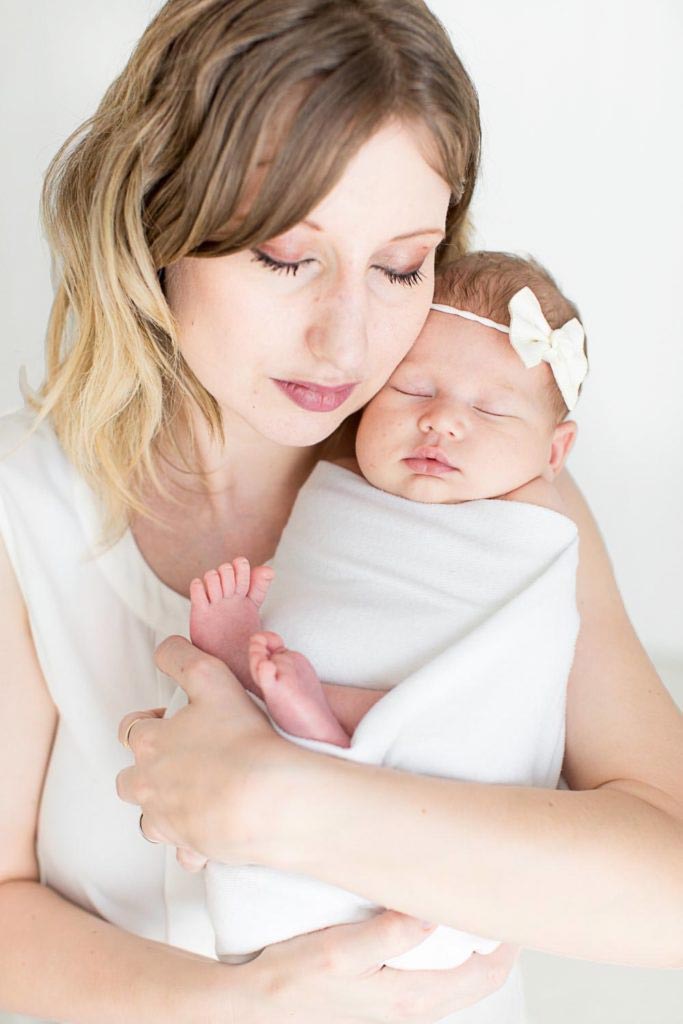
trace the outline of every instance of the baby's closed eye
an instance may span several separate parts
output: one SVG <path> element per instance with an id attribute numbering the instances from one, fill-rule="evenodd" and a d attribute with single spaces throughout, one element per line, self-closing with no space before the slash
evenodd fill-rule
<path id="1" fill-rule="evenodd" d="M 398 393 L 413 397 L 431 397 L 432 393 L 429 389 L 416 387 L 408 385 L 402 386 L 400 387 L 392 383 L 390 387 Z"/>
<path id="2" fill-rule="evenodd" d="M 513 414 L 509 412 L 497 411 L 495 409 L 478 406 L 473 406 L 474 410 L 478 412 L 483 413 L 490 416 L 501 418 L 514 418 Z"/>

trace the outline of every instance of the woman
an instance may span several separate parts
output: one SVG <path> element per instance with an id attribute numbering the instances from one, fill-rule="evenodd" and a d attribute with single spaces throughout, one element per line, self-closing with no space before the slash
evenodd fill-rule
<path id="1" fill-rule="evenodd" d="M 498 993 L 515 957 L 511 947 L 439 975 L 378 970 L 378 964 L 425 938 L 421 921 L 396 913 L 281 944 L 254 968 L 218 965 L 195 925 L 203 909 L 194 891 L 188 901 L 189 924 L 172 918 L 164 847 L 150 848 L 134 829 L 135 813 L 115 795 L 114 776 L 129 760 L 114 736 L 116 723 L 130 706 L 165 703 L 171 691 L 155 674 L 152 657 L 157 642 L 187 624 L 189 580 L 216 560 L 239 550 L 259 561 L 271 555 L 296 493 L 329 436 L 380 387 L 418 333 L 431 299 L 436 246 L 461 251 L 464 219 L 476 176 L 479 136 L 476 96 L 443 31 L 421 2 L 367 2 L 350 5 L 274 0 L 171 0 L 155 19 L 91 122 L 69 139 L 47 173 L 43 213 L 59 281 L 49 331 L 46 382 L 36 401 L 43 420 L 26 440 L 27 415 L 6 416 L 0 425 L 3 644 L 13 672 L 2 689 L 2 713 L 14 726 L 1 755 L 3 829 L 0 1005 L 5 1009 L 62 1020 L 227 1021 L 432 1021 Z M 331 386 L 354 384 L 353 393 L 332 413 L 305 412 L 275 381 L 285 377 Z M 277 266 L 294 257 L 312 261 L 301 268 Z M 91 556 L 104 534 L 114 544 Z"/>
<path id="2" fill-rule="evenodd" d="M 7 818 L 15 822 L 3 873 L 4 918 L 12 921 L 2 940 L 4 1004 L 18 1010 L 74 1020 L 434 1020 L 475 1002 L 495 989 L 508 971 L 504 959 L 475 958 L 459 972 L 401 978 L 375 966 L 423 934 L 419 922 L 393 915 L 271 948 L 247 968 L 229 968 L 151 941 L 163 937 L 163 847 L 130 849 L 130 818 L 114 818 L 111 768 L 118 755 L 107 744 L 116 710 L 165 702 L 145 664 L 157 639 L 182 627 L 183 596 L 193 575 L 239 552 L 261 561 L 271 555 L 298 487 L 320 454 L 322 442 L 375 392 L 416 336 L 431 297 L 432 258 L 458 246 L 477 161 L 476 103 L 446 41 L 420 4 L 169 3 L 108 95 L 88 141 L 55 166 L 46 207 L 54 244 L 64 262 L 51 330 L 52 350 L 43 400 L 63 447 L 108 507 L 110 534 L 130 509 L 131 529 L 99 563 L 113 589 L 131 584 L 149 599 L 138 620 L 122 603 L 106 605 L 93 576 L 74 578 L 68 487 L 60 489 L 56 587 L 45 612 L 44 583 L 28 562 L 31 498 L 21 507 L 3 488 L 9 523 L 2 532 L 12 560 L 3 575 L 9 656 L 19 669 L 6 697 L 16 727 Z M 621 891 L 633 848 L 627 844 L 632 821 L 663 889 L 637 906 L 634 895 L 623 911 L 640 911 L 629 959 L 670 961 L 677 949 L 672 907 L 678 884 L 673 852 L 680 836 L 672 709 L 627 648 L 628 688 L 636 724 L 652 684 L 662 712 L 648 712 L 663 755 L 657 776 L 631 761 L 590 761 L 611 746 L 600 728 L 593 695 L 624 702 L 624 674 L 614 654 L 601 654 L 589 670 L 578 661 L 565 775 L 577 790 L 628 780 L 594 794 L 558 794 L 442 783 L 356 767 L 349 771 L 281 744 L 223 668 L 175 638 L 159 648 L 159 668 L 188 683 L 192 706 L 172 721 L 134 724 L 129 739 L 141 766 L 119 777 L 122 797 L 143 805 L 146 832 L 225 860 L 261 860 L 329 878 L 383 904 L 442 922 L 451 913 L 495 935 L 592 957 L 585 926 L 571 923 L 556 905 L 538 915 L 540 899 L 552 903 L 549 848 L 556 866 L 571 868 L 572 901 Z M 618 629 L 628 638 L 586 525 L 589 579 L 607 591 L 601 603 L 589 586 L 585 661 L 594 662 L 603 632 Z M 334 413 L 315 413 L 292 402 L 277 380 L 329 386 L 356 385 Z M 613 842 L 609 865 L 600 859 L 605 837 L 557 864 L 557 840 L 607 818 Z M 41 817 L 41 870 L 61 895 L 38 885 L 32 848 L 38 794 L 47 768 Z M 621 917 L 610 931 L 602 920 L 594 958 L 618 959 Z M 83 665 L 52 664 L 62 650 L 48 631 L 50 613 Z M 507 861 L 533 844 L 533 882 Z M 44 693 L 25 618 L 24 605 L 57 711 Z M 412 849 L 394 865 L 391 854 L 417 817 Z M 438 859 L 446 833 L 467 813 L 466 832 Z M 78 330 L 70 349 L 62 337 L 67 314 L 77 312 Z M 67 472 L 45 440 L 47 475 Z M 406 866 L 429 858 L 429 885 Z M 637 724 L 628 737 L 632 753 L 645 748 Z M 79 492 L 78 516 L 90 523 L 88 498 Z M 371 828 L 374 855 L 355 851 Z M 625 735 L 612 707 L 606 709 L 614 734 Z M 316 810 L 315 836 L 299 809 Z M 91 844 L 70 874 L 64 863 Z M 150 604 L 159 603 L 159 620 L 145 621 Z M 602 871 L 586 895 L 590 869 Z M 374 835 L 380 809 L 386 836 Z"/>

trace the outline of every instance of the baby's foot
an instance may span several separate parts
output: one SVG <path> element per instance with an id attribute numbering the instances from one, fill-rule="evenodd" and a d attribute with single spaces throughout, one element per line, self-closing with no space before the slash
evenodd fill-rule
<path id="1" fill-rule="evenodd" d="M 281 636 L 272 632 L 259 632 L 251 637 L 248 650 L 250 670 L 254 681 L 259 687 L 273 721 L 284 730 L 296 736 L 323 741 L 343 747 L 350 747 L 349 737 L 332 712 L 321 684 L 311 663 L 300 653 L 285 649 Z"/>
<path id="2" fill-rule="evenodd" d="M 191 610 L 190 615 L 190 636 L 193 644 L 224 661 L 246 688 L 260 695 L 253 682 L 249 668 L 248 651 L 249 637 L 261 627 L 259 611 L 275 572 L 268 566 L 263 565 L 252 569 L 246 557 L 239 557 L 206 573 L 202 579 L 193 580 L 190 587 Z"/>

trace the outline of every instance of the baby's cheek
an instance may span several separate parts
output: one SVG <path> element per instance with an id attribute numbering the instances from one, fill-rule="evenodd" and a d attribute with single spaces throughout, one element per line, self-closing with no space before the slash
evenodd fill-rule
<path id="1" fill-rule="evenodd" d="M 396 461 L 396 456 L 392 457 L 390 434 L 385 428 L 381 428 L 376 431 L 367 431 L 356 445 L 356 457 L 363 476 L 371 483 L 379 487 L 386 487 L 393 465 Z"/>

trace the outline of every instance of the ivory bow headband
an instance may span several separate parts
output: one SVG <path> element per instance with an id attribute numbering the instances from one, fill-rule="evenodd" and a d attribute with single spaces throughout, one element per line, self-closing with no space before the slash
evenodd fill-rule
<path id="1" fill-rule="evenodd" d="M 524 287 L 514 294 L 508 305 L 510 316 L 510 327 L 500 324 L 471 312 L 440 304 L 432 304 L 431 309 L 455 315 L 493 328 L 509 335 L 511 344 L 527 368 L 535 367 L 542 361 L 548 362 L 567 408 L 572 411 L 578 399 L 579 388 L 586 376 L 588 365 L 584 350 L 585 331 L 577 318 L 573 318 L 558 329 L 551 329 L 543 314 L 540 304 L 530 287 Z"/>

